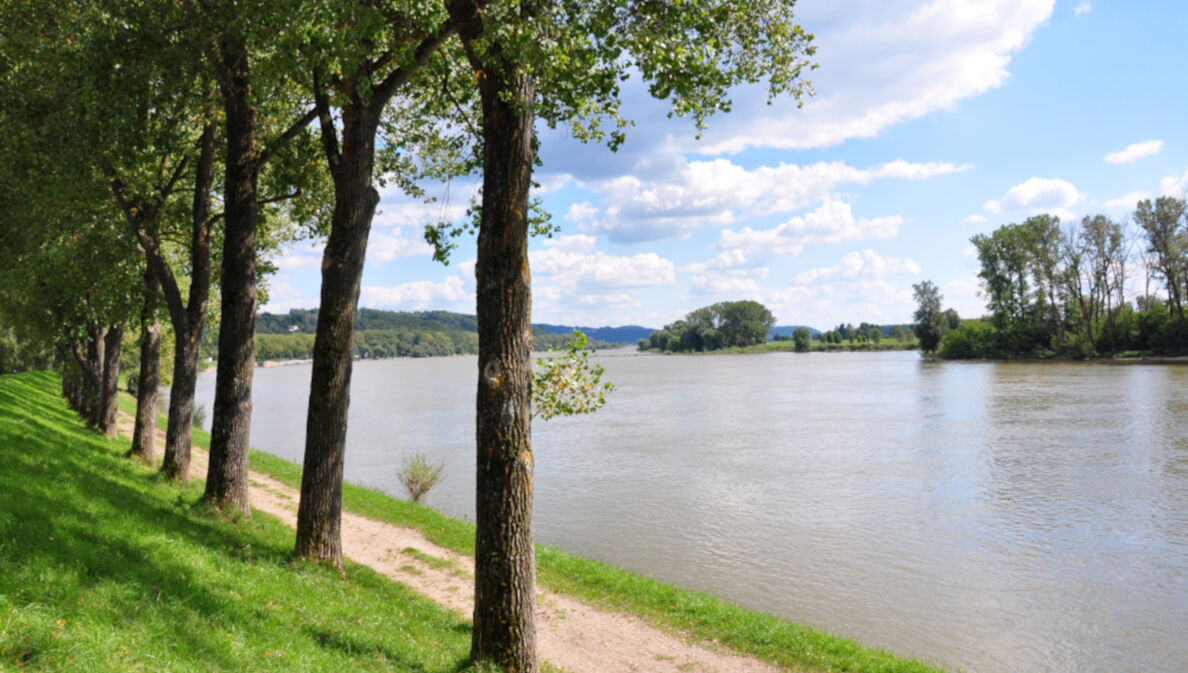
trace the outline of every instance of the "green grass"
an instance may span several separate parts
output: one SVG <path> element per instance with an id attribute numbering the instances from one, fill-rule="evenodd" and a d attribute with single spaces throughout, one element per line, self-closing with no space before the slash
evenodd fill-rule
<path id="1" fill-rule="evenodd" d="M 364 567 L 349 564 L 347 580 L 328 570 L 290 561 L 293 531 L 268 516 L 230 523 L 197 506 L 200 483 L 179 490 L 123 457 L 128 441 L 107 441 L 90 432 L 58 395 L 57 376 L 42 373 L 0 377 L 0 670 L 77 671 L 250 671 L 351 670 L 456 671 L 468 665 L 469 624 Z"/>

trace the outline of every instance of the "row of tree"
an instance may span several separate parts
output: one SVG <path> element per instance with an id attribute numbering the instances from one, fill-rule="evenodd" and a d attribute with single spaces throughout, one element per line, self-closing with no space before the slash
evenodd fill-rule
<path id="1" fill-rule="evenodd" d="M 1051 215 L 1040 215 L 972 237 L 981 266 L 979 276 L 990 313 L 984 320 L 962 322 L 941 310 L 938 290 L 930 281 L 915 286 L 918 309 L 915 316 L 922 349 L 948 357 L 1060 356 L 1085 357 L 1129 351 L 1180 353 L 1188 351 L 1188 323 L 1183 312 L 1188 290 L 1188 207 L 1184 199 L 1167 196 L 1138 202 L 1130 225 L 1099 214 L 1066 225 Z"/>
<path id="2" fill-rule="evenodd" d="M 67 367 L 62 383 L 68 396 L 104 432 L 114 433 L 114 394 L 122 333 L 133 329 L 140 337 L 136 454 L 150 459 L 161 332 L 157 314 L 163 310 L 173 335 L 173 370 L 163 474 L 172 479 L 188 478 L 194 382 L 204 331 L 218 331 L 217 376 L 205 501 L 249 514 L 247 467 L 257 310 L 269 248 L 308 233 L 326 237 L 317 317 L 295 556 L 341 567 L 341 484 L 359 288 L 369 231 L 384 181 L 419 197 L 423 178 L 445 179 L 482 169 L 482 186 L 468 222 L 429 225 L 425 236 L 445 262 L 460 233 L 476 233 L 478 387 L 476 399 L 477 531 L 472 657 L 515 671 L 536 671 L 530 422 L 532 377 L 528 235 L 554 230 L 532 198 L 538 122 L 566 125 L 575 137 L 619 146 L 629 122 L 620 116 L 620 81 L 639 75 L 653 94 L 698 123 L 731 105 L 726 92 L 735 84 L 765 80 L 772 95 L 808 92 L 801 75 L 812 53 L 811 38 L 792 19 L 793 2 L 702 1 L 679 3 L 567 0 L 421 0 L 403 3 L 277 0 L 95 0 L 71 3 L 9 2 L 0 9 L 0 214 L 0 311 L 25 339 L 50 344 Z"/>
<path id="3" fill-rule="evenodd" d="M 692 311 L 682 320 L 678 320 L 651 334 L 648 340 L 640 340 L 639 345 L 640 350 L 652 349 L 667 352 L 709 351 L 765 343 L 769 331 L 775 324 L 774 315 L 764 306 L 754 300 L 721 302 Z"/>

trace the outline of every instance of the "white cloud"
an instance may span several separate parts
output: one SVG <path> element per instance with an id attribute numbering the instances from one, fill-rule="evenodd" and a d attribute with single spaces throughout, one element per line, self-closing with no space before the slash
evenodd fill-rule
<path id="1" fill-rule="evenodd" d="M 437 308 L 444 302 L 458 302 L 474 297 L 466 289 L 464 280 L 459 276 L 451 276 L 440 282 L 427 281 L 418 281 L 400 284 L 393 287 L 365 286 L 361 289 L 360 303 L 370 308 L 378 308 L 398 310 Z"/>
<path id="2" fill-rule="evenodd" d="M 909 258 L 886 258 L 879 255 L 870 248 L 849 253 L 836 266 L 813 269 L 798 274 L 794 281 L 800 285 L 839 279 L 853 280 L 862 277 L 871 277 L 881 279 L 888 275 L 901 274 L 915 275 L 921 272 L 919 265 Z"/>
<path id="3" fill-rule="evenodd" d="M 876 279 L 839 284 L 799 285 L 767 293 L 764 302 L 779 318 L 781 324 L 805 324 L 825 330 L 831 328 L 840 320 L 856 323 L 863 321 L 882 324 L 910 322 L 915 307 L 911 289 L 907 285 Z"/>
<path id="4" fill-rule="evenodd" d="M 593 250 L 596 244 L 597 239 L 593 236 L 577 234 L 577 235 L 560 236 L 556 238 L 546 239 L 542 242 L 543 246 L 547 248 L 573 254 L 584 254 Z"/>
<path id="5" fill-rule="evenodd" d="M 373 219 L 373 228 L 381 229 L 409 227 L 420 229 L 426 225 L 441 222 L 456 222 L 464 217 L 469 206 L 469 203 L 426 203 L 405 198 L 397 202 L 381 202 Z"/>
<path id="6" fill-rule="evenodd" d="M 777 254 L 799 254 L 805 245 L 812 243 L 831 243 L 860 240 L 870 238 L 888 238 L 897 235 L 900 226 L 907 220 L 901 216 L 855 219 L 850 204 L 837 200 L 830 199 L 815 210 L 803 216 L 794 217 L 773 229 L 757 230 L 747 227 L 737 232 L 731 229 L 724 230 L 717 245 L 724 250 L 741 249 L 745 251 L 766 251 Z"/>
<path id="7" fill-rule="evenodd" d="M 728 249 L 718 254 L 707 262 L 690 264 L 683 267 L 679 270 L 686 272 L 703 272 L 710 269 L 725 269 L 742 268 L 754 266 L 757 255 L 749 255 L 742 249 Z"/>
<path id="8" fill-rule="evenodd" d="M 1142 200 L 1151 198 L 1150 192 L 1144 191 L 1133 191 L 1127 193 L 1123 196 L 1105 201 L 1101 206 L 1106 209 L 1116 209 L 1133 210 L 1137 202 Z"/>
<path id="9" fill-rule="evenodd" d="M 985 217 L 979 214 L 971 214 L 963 219 L 962 223 L 968 224 L 977 223 L 982 223 L 986 221 Z"/>
<path id="10" fill-rule="evenodd" d="M 759 297 L 761 290 L 759 284 L 755 279 L 742 276 L 711 273 L 697 276 L 692 279 L 694 294 L 709 295 L 728 295 L 737 299 Z"/>
<path id="11" fill-rule="evenodd" d="M 1181 177 L 1167 177 L 1161 180 L 1161 194 L 1168 196 L 1173 196 L 1179 198 L 1185 198 L 1188 194 L 1188 170 Z"/>
<path id="12" fill-rule="evenodd" d="M 381 265 L 395 259 L 419 256 L 431 256 L 433 252 L 433 247 L 422 240 L 412 239 L 404 237 L 398 229 L 395 233 L 391 234 L 380 232 L 372 236 L 368 246 L 367 257 L 369 261 L 375 262 Z"/>
<path id="13" fill-rule="evenodd" d="M 642 253 L 627 257 L 610 255 L 595 249 L 597 238 L 587 235 L 570 235 L 544 241 L 541 249 L 529 252 L 530 265 L 533 275 L 535 298 L 547 314 L 562 312 L 566 304 L 577 303 L 587 305 L 622 305 L 635 301 L 632 291 L 675 284 L 675 266 L 673 262 L 654 253 Z"/>
<path id="14" fill-rule="evenodd" d="M 891 125 L 922 117 L 938 110 L 951 110 L 961 101 L 1002 85 L 1010 75 L 1007 69 L 1013 57 L 1052 13 L 1055 0 L 964 0 L 926 2 L 913 9 L 880 0 L 859 0 L 843 3 L 819 3 L 798 8 L 798 20 L 815 33 L 820 69 L 809 75 L 818 94 L 798 110 L 792 100 L 781 100 L 769 107 L 759 86 L 737 97 L 732 116 L 715 122 L 702 146 L 691 146 L 690 150 L 713 154 L 741 151 L 747 147 L 814 148 L 832 146 L 851 138 L 870 138 Z"/>
<path id="15" fill-rule="evenodd" d="M 1090 12 L 1092 8 L 1090 2 L 1087 0 L 1083 0 L 1074 8 L 1074 16 L 1079 17 Z"/>
<path id="16" fill-rule="evenodd" d="M 987 201 L 983 207 L 986 211 L 994 214 L 1013 213 L 1022 213 L 1026 214 L 1047 213 L 1056 215 L 1063 219 L 1076 219 L 1069 209 L 1085 198 L 1070 182 L 1060 179 L 1052 179 L 1033 177 L 1022 183 L 1010 188 L 1002 199 Z"/>
<path id="17" fill-rule="evenodd" d="M 942 162 L 913 163 L 901 159 L 863 169 L 852 167 L 841 161 L 821 162 L 809 165 L 781 164 L 748 170 L 728 160 L 687 161 L 681 158 L 676 169 L 660 179 L 645 180 L 633 175 L 626 175 L 589 185 L 603 195 L 603 218 L 589 225 L 590 230 L 603 232 L 615 242 L 633 242 L 682 238 L 704 224 L 728 225 L 745 219 L 792 212 L 827 201 L 836 187 L 846 184 L 864 185 L 874 180 L 887 178 L 917 181 L 970 170 L 971 165 Z"/>
<path id="18" fill-rule="evenodd" d="M 580 222 L 594 218 L 598 214 L 599 209 L 593 206 L 587 201 L 582 201 L 584 202 L 571 204 L 568 210 L 563 218 L 572 222 Z"/>
<path id="19" fill-rule="evenodd" d="M 1104 159 L 1107 163 L 1122 164 L 1130 163 L 1157 154 L 1162 150 L 1163 144 L 1163 140 L 1150 140 L 1131 144 L 1122 150 L 1105 155 Z"/>
<path id="20" fill-rule="evenodd" d="M 309 271 L 320 270 L 325 244 L 324 240 L 318 239 L 316 240 L 299 242 L 285 249 L 278 255 L 272 259 L 277 268 L 278 275 L 293 274 L 298 274 Z"/>

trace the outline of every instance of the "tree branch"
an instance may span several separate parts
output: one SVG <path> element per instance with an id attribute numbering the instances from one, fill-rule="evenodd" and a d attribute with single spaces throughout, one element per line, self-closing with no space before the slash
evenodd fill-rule
<path id="1" fill-rule="evenodd" d="M 269 147 L 260 154 L 257 160 L 257 166 L 262 166 L 268 162 L 283 146 L 295 137 L 307 126 L 319 116 L 316 107 L 307 112 L 283 133 L 274 140 Z"/>

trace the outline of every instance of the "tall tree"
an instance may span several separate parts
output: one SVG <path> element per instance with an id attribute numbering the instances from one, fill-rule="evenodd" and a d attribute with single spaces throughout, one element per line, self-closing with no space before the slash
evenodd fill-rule
<path id="1" fill-rule="evenodd" d="M 527 239 L 532 227 L 530 216 L 532 172 L 536 157 L 534 126 L 538 110 L 546 123 L 568 122 L 579 138 L 601 139 L 600 119 L 612 119 L 611 147 L 620 143 L 625 122 L 618 115 L 619 80 L 634 71 L 643 75 L 653 96 L 672 99 L 675 113 L 692 115 L 699 123 L 709 114 L 729 107 L 728 88 L 733 84 L 767 79 L 771 93 L 802 94 L 807 88 L 798 77 L 812 52 L 808 36 L 792 20 L 792 2 L 756 3 L 740 0 L 673 3 L 618 1 L 607 3 L 558 0 L 450 0 L 446 3 L 474 74 L 482 109 L 482 202 L 479 214 L 476 268 L 479 350 L 476 407 L 477 478 L 476 483 L 476 585 L 472 658 L 496 663 L 513 672 L 536 672 L 534 608 L 535 572 L 531 510 L 533 461 L 530 438 L 531 300 Z"/>
<path id="2" fill-rule="evenodd" d="M 344 34 L 307 46 L 308 51 L 317 50 L 326 62 L 314 61 L 310 78 L 321 132 L 322 149 L 333 184 L 334 204 L 328 240 L 323 256 L 321 293 L 314 346 L 295 555 L 341 568 L 341 492 L 358 297 L 370 226 L 380 197 L 375 187 L 377 140 L 390 101 L 412 81 L 454 31 L 441 6 L 433 4 L 419 12 L 395 11 L 388 13 L 363 3 L 343 3 L 341 16 L 326 16 L 320 20 Z M 436 119 L 419 119 L 417 124 L 389 124 L 383 140 L 389 147 L 400 148 L 400 153 L 390 152 L 386 156 L 403 158 L 418 134 L 399 132 L 410 128 L 434 129 Z M 394 168 L 403 172 L 396 179 L 410 191 L 416 191 L 409 164 L 406 160 Z M 408 98 L 400 112 L 417 118 L 416 109 L 424 105 Z M 340 54 L 331 53 L 336 43 L 345 47 Z M 380 170 L 393 170 L 389 161 Z M 422 91 L 421 101 L 433 95 Z"/>
<path id="3" fill-rule="evenodd" d="M 1188 280 L 1188 231 L 1185 227 L 1185 216 L 1188 211 L 1188 201 L 1168 196 L 1157 198 L 1154 204 L 1148 199 L 1138 202 L 1134 217 L 1146 234 L 1148 251 L 1154 255 L 1156 268 L 1164 283 L 1172 308 L 1181 320 L 1185 319 L 1184 300 L 1185 285 Z"/>
<path id="4" fill-rule="evenodd" d="M 915 330 L 922 351 L 928 353 L 935 352 L 948 327 L 942 308 L 942 296 L 934 283 L 926 280 L 913 285 L 914 297 L 917 304 L 917 308 L 914 314 Z"/>
<path id="5" fill-rule="evenodd" d="M 261 224 L 261 206 L 270 200 L 259 195 L 261 172 L 293 139 L 304 133 L 317 114 L 290 84 L 287 72 L 293 67 L 293 54 L 275 48 L 287 30 L 300 30 L 300 3 L 257 2 L 185 5 L 192 28 L 205 36 L 206 56 L 222 101 L 225 148 L 223 191 L 224 198 L 220 328 L 208 474 L 202 499 L 217 506 L 249 515 L 248 480 L 252 380 L 254 369 L 255 318 L 259 295 L 257 262 Z M 299 195 L 300 181 L 286 186 Z M 276 176 L 287 177 L 287 171 L 277 171 Z"/>

